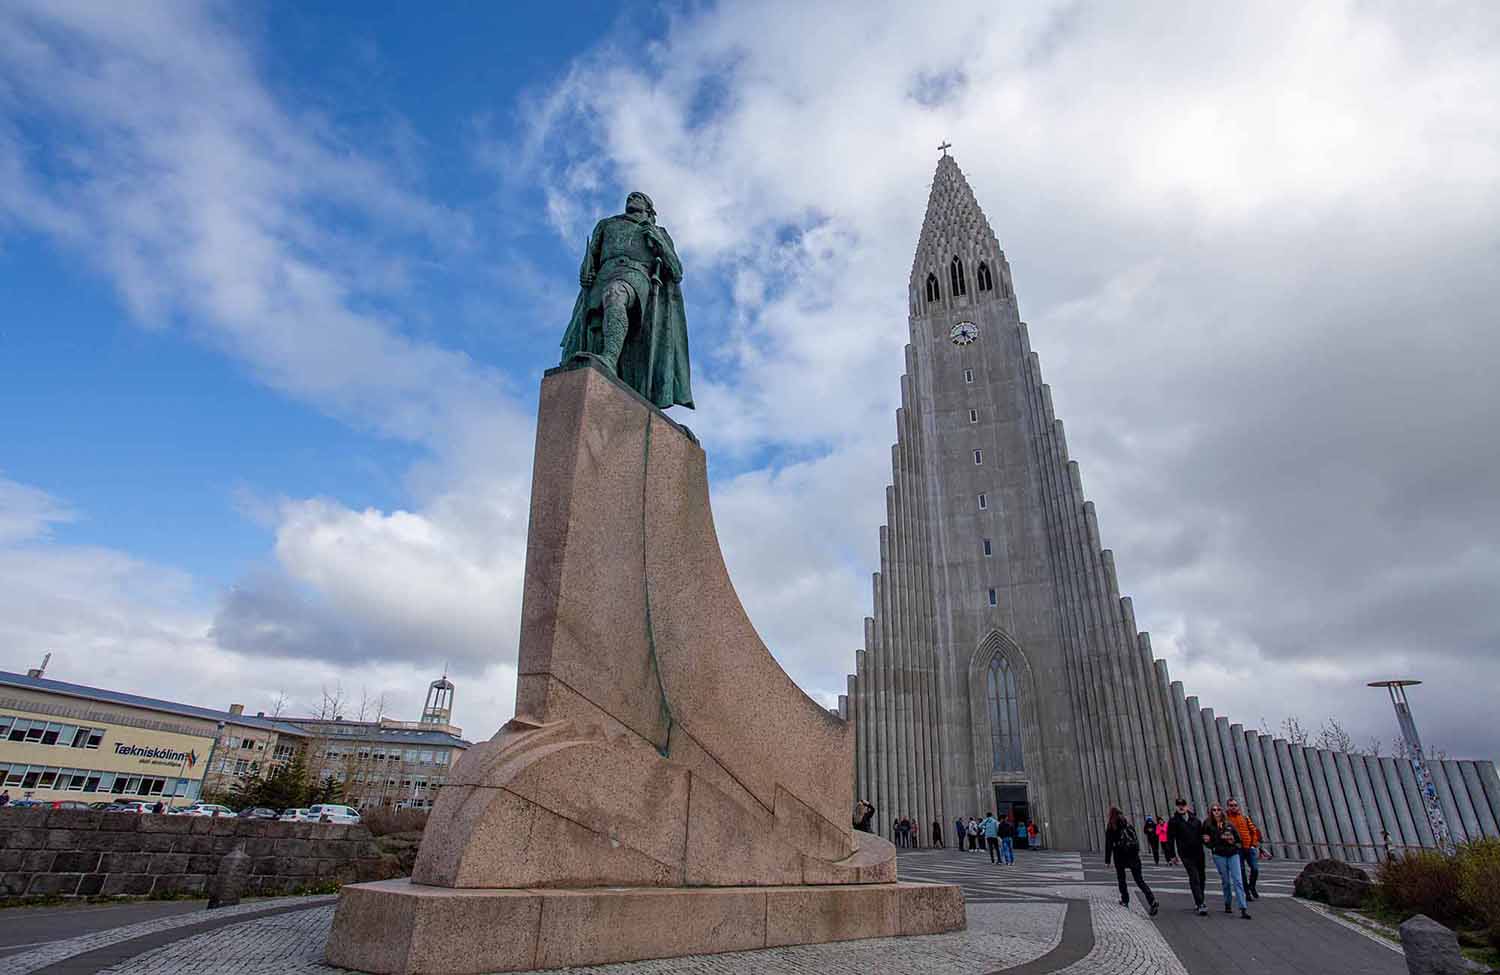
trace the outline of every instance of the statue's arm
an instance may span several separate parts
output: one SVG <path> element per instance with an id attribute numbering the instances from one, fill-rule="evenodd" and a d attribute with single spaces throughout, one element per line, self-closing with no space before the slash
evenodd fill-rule
<path id="1" fill-rule="evenodd" d="M 657 236 L 661 244 L 660 255 L 665 269 L 669 277 L 675 281 L 681 281 L 683 276 L 683 269 L 675 251 L 675 246 L 670 236 L 664 228 L 656 227 Z"/>
<path id="2" fill-rule="evenodd" d="M 593 284 L 599 264 L 599 251 L 601 244 L 603 223 L 599 222 L 593 230 L 580 268 L 579 279 L 581 287 L 588 288 Z"/>

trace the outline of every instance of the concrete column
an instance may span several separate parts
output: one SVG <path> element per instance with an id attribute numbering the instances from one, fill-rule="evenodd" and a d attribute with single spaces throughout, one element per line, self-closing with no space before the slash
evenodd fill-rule
<path id="1" fill-rule="evenodd" d="M 1309 754 L 1310 761 L 1314 761 L 1322 768 L 1321 780 L 1325 789 L 1324 795 L 1320 795 L 1320 808 L 1326 798 L 1325 827 L 1331 842 L 1337 837 L 1341 849 L 1340 858 L 1348 862 L 1359 862 L 1358 849 L 1358 839 L 1353 828 L 1351 817 L 1338 776 L 1338 771 L 1331 752 L 1322 748 L 1312 748 Z"/>
<path id="2" fill-rule="evenodd" d="M 1248 756 L 1245 746 L 1243 725 L 1231 722 L 1225 717 L 1220 717 L 1215 721 L 1225 736 L 1226 760 L 1231 770 L 1231 777 L 1235 784 L 1236 794 L 1242 805 L 1242 809 L 1248 813 L 1251 808 L 1256 808 L 1256 816 L 1260 815 L 1259 804 L 1256 799 L 1253 781 L 1253 773 L 1248 763 Z"/>
<path id="3" fill-rule="evenodd" d="M 1376 842 L 1380 842 L 1380 829 L 1384 829 L 1391 839 L 1392 850 L 1406 845 L 1406 834 L 1401 833 L 1401 821 L 1397 816 L 1397 805 L 1391 801 L 1391 792 L 1386 785 L 1386 776 L 1380 767 L 1380 758 L 1371 754 L 1361 754 L 1358 758 L 1360 763 L 1365 766 L 1363 783 L 1370 783 L 1370 793 L 1376 806 L 1376 817 L 1371 824 L 1371 832 L 1376 832 Z M 1381 849 L 1379 854 L 1385 857 L 1385 850 Z M 1360 774 L 1357 767 L 1354 774 Z"/>
<path id="4" fill-rule="evenodd" d="M 1139 727 L 1133 720 L 1129 705 L 1133 694 L 1133 685 L 1128 679 L 1120 650 L 1119 629 L 1115 616 L 1117 605 L 1111 606 L 1095 507 L 1091 501 L 1083 501 L 1083 516 L 1087 537 L 1087 553 L 1093 584 L 1095 611 L 1098 621 L 1099 649 L 1105 660 L 1112 685 L 1110 689 L 1111 717 L 1118 734 L 1123 753 L 1117 772 L 1127 813 L 1134 822 L 1139 820 L 1146 805 L 1139 765 L 1143 750 Z"/>
<path id="5" fill-rule="evenodd" d="M 1417 847 L 1422 845 L 1422 840 L 1413 820 L 1397 765 L 1398 759 L 1387 757 L 1376 758 L 1379 770 L 1398 830 L 1393 830 L 1393 835 L 1400 836 L 1400 842 L 1403 847 Z"/>
<path id="6" fill-rule="evenodd" d="M 1112 552 L 1106 552 L 1105 566 L 1111 593 L 1114 597 L 1120 620 L 1124 659 L 1133 689 L 1132 711 L 1140 728 L 1143 748 L 1140 766 L 1143 774 L 1142 787 L 1147 805 L 1145 811 L 1155 816 L 1170 808 L 1166 793 L 1164 770 L 1170 773 L 1170 757 L 1165 740 L 1161 735 L 1161 724 L 1154 712 L 1151 688 L 1154 684 L 1154 676 L 1149 666 L 1142 660 L 1140 636 L 1130 597 L 1120 596 L 1117 569 Z"/>
<path id="7" fill-rule="evenodd" d="M 1284 783 L 1288 790 L 1289 812 L 1292 818 L 1292 831 L 1296 837 L 1299 847 L 1299 858 L 1315 859 L 1322 855 L 1314 843 L 1316 835 L 1313 824 L 1317 818 L 1315 801 L 1311 798 L 1310 784 L 1305 765 L 1300 763 L 1297 747 L 1282 739 L 1273 739 L 1273 747 Z"/>
<path id="8" fill-rule="evenodd" d="M 1134 632 L 1135 650 L 1143 688 L 1145 713 L 1156 754 L 1152 763 L 1153 779 L 1162 814 L 1169 817 L 1173 811 L 1173 800 L 1180 789 L 1178 785 L 1177 764 L 1174 760 L 1176 745 L 1170 733 L 1170 726 L 1152 651 L 1149 634 L 1134 630 L 1137 625 L 1132 607 L 1128 614 L 1129 625 Z"/>
<path id="9" fill-rule="evenodd" d="M 1214 772 L 1215 788 L 1210 800 L 1222 804 L 1238 791 L 1234 787 L 1227 771 L 1227 758 L 1224 752 L 1224 743 L 1219 736 L 1218 721 L 1211 708 L 1206 708 L 1202 711 L 1204 732 L 1208 745 Z"/>
<path id="10" fill-rule="evenodd" d="M 1265 843 L 1275 851 L 1282 842 L 1282 822 L 1275 804 L 1274 794 L 1271 790 L 1260 742 L 1262 737 L 1255 731 L 1242 731 L 1241 735 L 1248 760 L 1248 783 L 1252 784 L 1251 790 L 1254 803 L 1252 816 L 1260 827 L 1265 838 Z"/>
<path id="11" fill-rule="evenodd" d="M 1165 720 L 1164 732 L 1170 745 L 1172 770 L 1171 797 L 1172 803 L 1178 796 L 1190 799 L 1192 794 L 1177 705 L 1172 693 L 1172 685 L 1167 662 L 1151 655 L 1156 690 L 1162 705 Z M 1146 652 L 1150 654 L 1149 635 L 1144 633 Z M 1169 816 L 1175 812 L 1175 807 L 1169 804 L 1168 811 Z"/>
<path id="12" fill-rule="evenodd" d="M 1427 816 L 1425 803 L 1419 786 L 1409 760 L 1403 757 L 1395 759 L 1396 769 L 1401 782 L 1403 799 L 1407 805 L 1421 845 L 1432 850 L 1438 846 Z"/>
<path id="13" fill-rule="evenodd" d="M 1448 780 L 1443 761 L 1429 758 L 1427 763 L 1437 790 L 1442 810 L 1454 843 L 1466 843 L 1472 838 L 1463 817 L 1454 792 Z"/>
<path id="14" fill-rule="evenodd" d="M 1475 769 L 1488 804 L 1497 822 L 1500 822 L 1500 775 L 1492 761 L 1475 761 Z"/>
<path id="15" fill-rule="evenodd" d="M 895 556 L 899 586 L 896 594 L 899 605 L 903 666 L 907 675 L 911 753 L 907 760 L 910 790 L 908 815 L 919 824 L 929 823 L 925 772 L 926 756 L 925 701 L 922 690 L 921 672 L 914 643 L 915 601 L 914 597 L 911 529 L 912 473 L 907 431 L 910 379 L 903 376 L 902 389 L 903 406 L 897 412 L 897 443 L 893 446 L 894 476 L 897 482 L 893 527 L 895 531 Z M 919 829 L 918 842 L 925 831 Z"/>
<path id="16" fill-rule="evenodd" d="M 1500 836 L 1500 822 L 1491 808 L 1484 790 L 1479 769 L 1479 763 L 1468 760 L 1457 762 L 1462 777 L 1480 824 L 1480 830 L 1484 835 L 1492 837 Z"/>
<path id="17" fill-rule="evenodd" d="M 1298 781 L 1309 809 L 1310 823 L 1318 857 L 1323 858 L 1342 854 L 1339 850 L 1341 839 L 1334 822 L 1324 773 L 1315 750 L 1307 746 L 1291 745 L 1292 752 L 1297 771 Z"/>
<path id="18" fill-rule="evenodd" d="M 1204 710 L 1196 696 L 1186 696 L 1185 701 L 1188 711 L 1188 723 L 1200 767 L 1202 796 L 1199 802 L 1198 814 L 1200 818 L 1206 815 L 1208 807 L 1217 797 L 1215 777 L 1208 737 L 1205 733 Z"/>
<path id="19" fill-rule="evenodd" d="M 1359 848 L 1358 859 L 1364 862 L 1376 862 L 1379 858 L 1375 854 L 1378 835 L 1370 830 L 1363 797 L 1360 792 L 1348 754 L 1343 752 L 1332 752 L 1339 784 Z"/>
<path id="20" fill-rule="evenodd" d="M 854 766 L 852 779 L 853 797 L 856 802 L 864 790 L 863 750 L 859 716 L 860 712 L 859 700 L 860 690 L 857 672 L 858 664 L 858 653 L 856 653 L 856 673 L 847 676 L 848 695 L 841 703 L 847 706 L 846 719 L 853 728 L 855 737 L 855 749 L 853 759 Z"/>
<path id="21" fill-rule="evenodd" d="M 886 636 L 886 603 L 884 580 L 879 572 L 874 577 L 874 629 L 876 648 L 876 668 L 879 692 L 877 710 L 879 748 L 877 757 L 879 774 L 878 782 L 881 798 L 877 805 L 877 817 L 876 832 L 888 839 L 893 839 L 889 825 L 894 814 L 892 808 L 896 801 L 893 759 L 897 747 L 894 738 L 894 720 L 895 696 L 893 682 L 894 678 Z M 878 534 L 883 565 L 887 542 L 887 530 L 883 525 Z"/>
<path id="22" fill-rule="evenodd" d="M 1477 840 L 1483 836 L 1476 810 L 1473 804 L 1457 760 L 1446 759 L 1441 761 L 1450 792 L 1456 805 L 1465 830 L 1470 840 Z"/>
<path id="23" fill-rule="evenodd" d="M 1190 708 L 1181 681 L 1173 681 L 1170 686 L 1174 707 L 1178 717 L 1178 727 L 1187 770 L 1187 783 L 1184 794 L 1192 804 L 1195 811 L 1200 817 L 1204 814 L 1206 791 L 1194 732 L 1197 722 L 1193 719 L 1197 708 Z"/>
<path id="24" fill-rule="evenodd" d="M 893 576 L 890 523 L 894 503 L 893 488 L 887 487 L 886 492 L 886 506 L 887 524 L 882 526 L 880 541 L 882 588 L 882 648 L 886 656 L 891 685 L 888 732 L 890 749 L 889 758 L 891 781 L 891 806 L 886 815 L 886 832 L 893 839 L 891 822 L 905 813 L 908 800 L 906 760 L 910 753 L 907 735 L 906 706 L 906 679 L 900 654 L 899 610 L 895 594 L 896 582 Z"/>
<path id="25" fill-rule="evenodd" d="M 1291 798 L 1295 793 L 1295 779 L 1290 787 L 1286 783 L 1280 767 L 1274 740 L 1271 736 L 1257 736 L 1257 747 L 1261 756 L 1261 764 L 1266 778 L 1269 803 L 1276 811 L 1281 846 L 1273 848 L 1277 855 L 1287 858 L 1301 859 L 1304 855 L 1301 850 L 1293 819 Z"/>

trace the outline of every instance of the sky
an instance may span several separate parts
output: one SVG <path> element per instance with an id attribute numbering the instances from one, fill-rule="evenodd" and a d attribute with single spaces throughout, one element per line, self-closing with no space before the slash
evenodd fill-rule
<path id="1" fill-rule="evenodd" d="M 1500 273 L 1500 8 L 1482 3 L 777 3 L 411 5 L 0 0 L 0 669 L 23 670 L 53 652 L 47 676 L 212 706 L 314 711 L 327 695 L 414 720 L 428 682 L 446 670 L 457 686 L 454 719 L 471 739 L 487 738 L 512 714 L 537 383 L 557 358 L 588 230 L 636 188 L 650 193 L 683 258 L 697 410 L 685 418 L 706 446 L 717 528 L 738 591 L 768 646 L 803 689 L 832 706 L 851 668 L 869 606 L 906 336 L 906 285 L 940 141 L 949 140 L 1010 261 L 1021 311 L 1138 621 L 1190 694 L 1250 727 L 1337 720 L 1362 744 L 1396 735 L 1388 701 L 1365 681 L 1413 674 L 1412 704 L 1427 744 L 1459 757 L 1500 757 L 1493 703 L 1500 675 Z"/>

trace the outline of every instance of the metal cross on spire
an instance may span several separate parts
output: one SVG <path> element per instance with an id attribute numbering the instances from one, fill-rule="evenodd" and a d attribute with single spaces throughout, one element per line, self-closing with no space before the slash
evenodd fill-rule
<path id="1" fill-rule="evenodd" d="M 938 147 L 943 156 L 947 157 L 947 150 L 952 147 L 951 143 L 945 140 Z"/>

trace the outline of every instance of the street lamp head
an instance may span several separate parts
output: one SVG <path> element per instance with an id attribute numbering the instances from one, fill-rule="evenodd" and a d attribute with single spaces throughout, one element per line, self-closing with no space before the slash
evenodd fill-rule
<path id="1" fill-rule="evenodd" d="M 1375 681 L 1367 683 L 1367 686 L 1384 688 L 1414 686 L 1422 683 L 1422 680 L 1410 679 L 1394 679 L 1392 680 Z"/>

